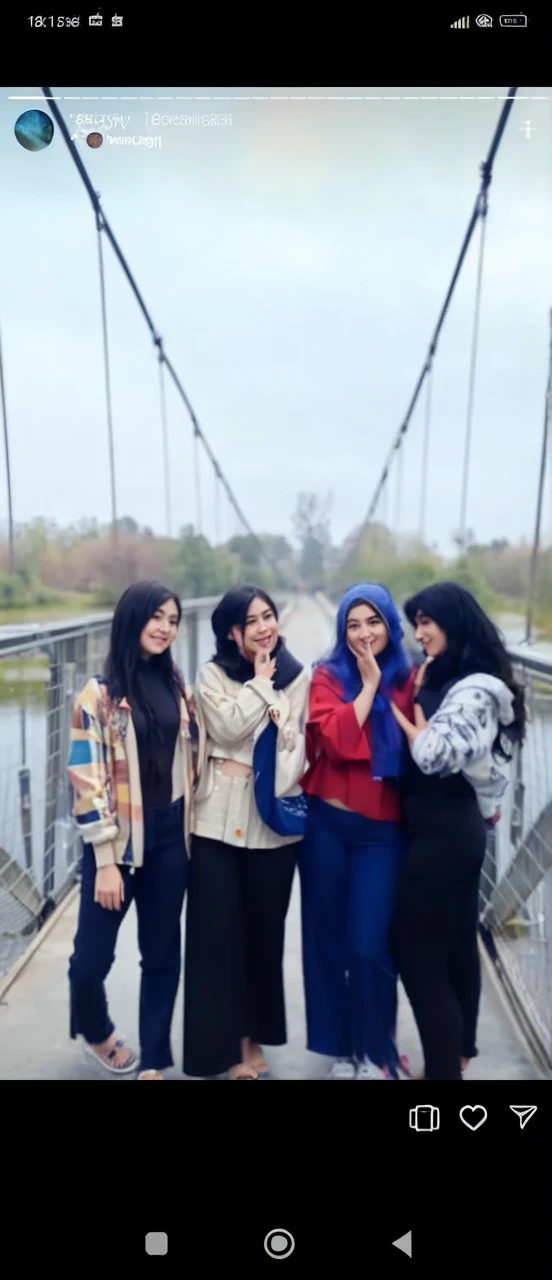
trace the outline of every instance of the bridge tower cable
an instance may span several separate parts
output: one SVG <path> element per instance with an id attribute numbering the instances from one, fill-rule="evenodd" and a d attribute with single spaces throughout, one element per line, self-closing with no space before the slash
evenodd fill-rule
<path id="1" fill-rule="evenodd" d="M 353 544 L 349 544 L 347 555 L 353 554 L 360 544 L 366 528 L 372 521 L 380 499 L 382 487 L 402 441 L 408 430 L 422 387 L 431 368 L 443 327 L 475 228 L 481 219 L 487 216 L 487 194 L 491 182 L 494 161 L 506 127 L 518 89 L 511 86 L 504 102 L 486 158 L 480 167 L 480 185 L 470 219 L 452 276 L 424 362 L 405 415 L 390 448 L 375 489 L 364 521 L 356 533 Z M 464 453 L 469 464 L 469 440 Z"/>
<path id="2" fill-rule="evenodd" d="M 158 353 L 186 408 L 192 424 L 196 444 L 201 444 L 212 468 L 218 467 L 221 483 L 230 504 L 240 525 L 253 540 L 259 551 L 260 558 L 273 570 L 277 568 L 245 516 L 226 477 L 222 471 L 202 429 L 190 401 L 180 380 L 164 349 L 163 343 L 121 248 L 102 209 L 99 197 L 93 186 L 78 150 L 73 141 L 51 89 L 44 85 L 41 89 L 86 189 L 102 232 L 108 239 L 120 264 L 143 315 Z M 112 513 L 114 508 L 113 486 L 112 488 Z"/>

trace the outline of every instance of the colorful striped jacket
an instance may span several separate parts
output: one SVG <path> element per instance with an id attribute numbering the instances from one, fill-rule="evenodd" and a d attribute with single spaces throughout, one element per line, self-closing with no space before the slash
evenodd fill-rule
<path id="1" fill-rule="evenodd" d="M 130 707 L 126 699 L 112 703 L 105 681 L 99 675 L 91 678 L 75 700 L 71 725 L 71 743 L 67 769 L 74 793 L 73 815 L 83 842 L 93 844 L 97 868 L 115 863 L 135 867 L 143 865 L 144 843 L 144 826 L 138 748 Z M 186 697 L 181 699 L 181 723 L 173 764 L 173 799 L 184 797 L 186 847 L 189 854 L 194 790 L 197 781 L 198 763 L 203 757 L 204 732 L 195 715 L 192 690 L 186 689 Z"/>

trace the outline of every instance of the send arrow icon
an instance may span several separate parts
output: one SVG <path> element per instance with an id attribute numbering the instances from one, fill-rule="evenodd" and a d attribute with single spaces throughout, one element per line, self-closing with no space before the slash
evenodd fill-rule
<path id="1" fill-rule="evenodd" d="M 523 1130 L 529 1120 L 533 1117 L 537 1110 L 537 1106 L 514 1106 L 510 1106 L 510 1110 L 518 1116 L 520 1123 L 520 1128 Z"/>
<path id="2" fill-rule="evenodd" d="M 396 1247 L 412 1258 L 412 1231 L 409 1232 L 392 1242 L 394 1247 Z"/>

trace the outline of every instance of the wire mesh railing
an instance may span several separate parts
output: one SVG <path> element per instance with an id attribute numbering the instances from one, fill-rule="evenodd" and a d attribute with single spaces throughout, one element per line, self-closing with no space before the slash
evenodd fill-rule
<path id="1" fill-rule="evenodd" d="M 0 978 L 15 963 L 76 880 L 82 849 L 71 815 L 72 797 L 66 769 L 69 747 L 70 720 L 74 696 L 90 676 L 102 671 L 109 641 L 111 614 L 103 614 L 45 627 L 9 627 L 0 630 Z M 199 663 L 205 659 L 212 644 L 209 615 L 216 601 L 206 598 L 183 602 L 183 621 L 175 648 L 175 658 L 188 679 L 193 679 Z"/>
<path id="2" fill-rule="evenodd" d="M 501 805 L 502 817 L 488 842 L 487 856 L 481 881 L 481 920 L 483 935 L 518 1016 L 537 1053 L 548 1067 L 552 1065 L 552 662 L 529 654 L 512 653 L 516 676 L 524 685 L 528 717 L 526 741 L 514 760 L 510 786 Z"/>

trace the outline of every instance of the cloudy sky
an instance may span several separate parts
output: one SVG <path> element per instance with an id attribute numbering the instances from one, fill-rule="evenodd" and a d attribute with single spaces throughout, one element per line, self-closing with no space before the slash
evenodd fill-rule
<path id="1" fill-rule="evenodd" d="M 254 528 L 288 533 L 297 490 L 333 491 L 333 537 L 340 541 L 364 515 L 418 376 L 475 200 L 480 173 L 507 87 L 292 89 L 75 88 L 53 87 L 71 130 L 78 127 L 77 112 L 87 112 L 106 140 L 99 151 L 77 144 L 105 211 L 210 443 Z M 96 230 L 89 199 L 59 131 L 48 149 L 32 154 L 17 144 L 13 125 L 23 110 L 47 104 L 11 100 L 41 93 L 35 85 L 2 89 L 0 159 L 2 173 L 0 304 L 16 520 L 42 515 L 67 523 L 87 517 L 109 520 L 110 502 Z M 521 88 L 497 156 L 490 195 L 468 520 L 479 539 L 532 536 L 552 304 L 552 115 L 549 89 Z M 109 245 L 105 245 L 119 511 L 164 532 L 165 516 L 157 363 L 148 329 Z M 441 339 L 434 377 L 427 530 L 445 551 L 458 521 L 477 246 L 475 238 Z M 170 386 L 168 396 L 173 519 L 176 527 L 195 519 L 192 440 L 187 412 Z M 416 529 L 419 512 L 423 402 L 406 444 L 400 531 Z M 214 535 L 214 484 L 206 463 L 202 463 L 204 531 Z M 110 144 L 108 135 L 161 138 L 161 146 Z M 193 117 L 191 123 L 157 124 L 154 111 Z M 215 102 L 181 100 L 195 92 L 231 100 Z M 227 115 L 227 124 L 200 123 L 211 112 Z M 5 515 L 5 474 L 2 460 L 0 515 Z M 229 514 L 221 530 L 226 537 L 237 530 Z M 292 101 L 293 95 L 318 96 L 318 101 Z M 545 523 L 552 534 L 550 502 Z"/>

